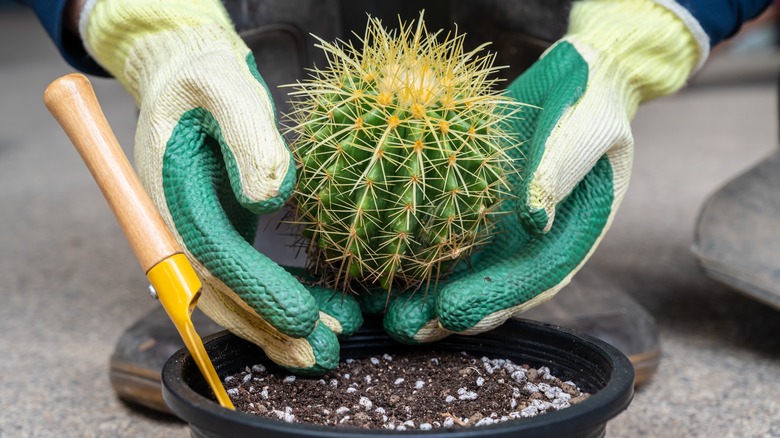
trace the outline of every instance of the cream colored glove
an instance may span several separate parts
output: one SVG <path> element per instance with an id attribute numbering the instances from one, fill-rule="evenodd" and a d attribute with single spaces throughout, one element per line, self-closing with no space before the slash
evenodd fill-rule
<path id="1" fill-rule="evenodd" d="M 349 297 L 332 299 L 328 292 L 318 289 L 307 290 L 289 273 L 252 248 L 258 215 L 280 209 L 292 192 L 294 181 L 294 162 L 276 126 L 273 100 L 258 72 L 252 54 L 233 29 L 227 13 L 218 0 L 88 0 L 80 17 L 80 31 L 86 50 L 132 94 L 141 109 L 136 135 L 135 160 L 139 176 L 163 217 L 193 263 L 205 287 L 198 305 L 208 316 L 237 335 L 260 345 L 274 362 L 300 373 L 318 375 L 338 365 L 338 344 L 336 334 L 348 335 L 362 323 L 358 307 Z"/>
<path id="2" fill-rule="evenodd" d="M 429 342 L 453 333 L 474 334 L 489 330 L 549 298 L 565 286 L 589 258 L 609 228 L 628 187 L 633 155 L 633 139 L 629 125 L 640 103 L 678 90 L 707 55 L 707 39 L 695 19 L 672 1 L 632 0 L 581 0 L 573 3 L 568 34 L 544 53 L 543 57 L 507 88 L 508 95 L 534 107 L 526 107 L 508 129 L 521 146 L 509 153 L 523 171 L 509 177 L 514 196 L 504 204 L 511 213 L 499 218 L 500 231 L 492 242 L 473 257 L 469 266 L 438 285 L 437 292 L 396 299 L 387 310 L 384 322 L 386 330 L 399 340 L 412 343 Z"/>
<path id="3" fill-rule="evenodd" d="M 586 0 L 574 2 L 568 34 L 546 53 L 537 70 L 547 65 L 548 74 L 554 73 L 553 63 L 558 64 L 557 69 L 568 70 L 569 75 L 560 78 L 558 84 L 545 84 L 552 96 L 534 96 L 541 84 L 521 78 L 509 87 L 511 94 L 520 99 L 532 100 L 543 108 L 539 116 L 543 121 L 555 121 L 541 148 L 531 151 L 528 164 L 534 171 L 529 173 L 525 222 L 534 230 L 545 233 L 551 230 L 557 207 L 575 188 L 602 158 L 607 158 L 612 169 L 613 213 L 617 208 L 627 188 L 633 153 L 633 140 L 630 125 L 640 103 L 661 96 L 673 93 L 683 86 L 692 73 L 706 58 L 708 49 L 703 31 L 687 12 L 672 1 L 634 0 Z M 577 98 L 565 104 L 560 98 Z M 533 139 L 539 138 L 539 132 L 533 132 Z"/>

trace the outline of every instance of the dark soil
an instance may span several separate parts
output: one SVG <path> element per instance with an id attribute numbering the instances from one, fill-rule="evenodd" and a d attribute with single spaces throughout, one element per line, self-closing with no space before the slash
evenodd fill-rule
<path id="1" fill-rule="evenodd" d="M 426 352 L 394 357 L 387 355 L 358 360 L 348 359 L 321 379 L 271 373 L 261 364 L 225 379 L 225 386 L 237 410 L 285 421 L 344 427 L 381 428 L 399 430 L 449 428 L 487 425 L 510 420 L 530 417 L 566 408 L 587 398 L 589 394 L 581 392 L 573 382 L 564 382 L 551 375 L 548 367 L 531 368 L 527 365 L 517 365 L 508 360 L 481 358 L 465 353 L 443 352 Z"/>

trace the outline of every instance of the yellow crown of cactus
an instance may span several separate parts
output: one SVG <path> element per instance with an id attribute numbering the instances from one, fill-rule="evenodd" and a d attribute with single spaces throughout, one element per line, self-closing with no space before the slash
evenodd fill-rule
<path id="1" fill-rule="evenodd" d="M 353 289 L 354 280 L 367 287 L 378 284 L 389 291 L 416 288 L 449 272 L 456 263 L 490 240 L 501 200 L 507 196 L 507 173 L 515 171 L 506 150 L 515 146 L 501 126 L 516 113 L 519 105 L 493 89 L 494 55 L 481 53 L 486 45 L 465 53 L 463 35 L 448 35 L 439 43 L 439 33 L 427 32 L 421 15 L 416 25 L 401 23 L 398 31 L 385 30 L 378 19 L 370 19 L 360 49 L 341 40 L 334 44 L 319 40 L 329 62 L 326 68 L 312 70 L 310 79 L 294 85 L 292 119 L 293 152 L 298 168 L 294 199 L 296 222 L 303 225 L 308 248 L 309 265 L 329 287 Z"/>

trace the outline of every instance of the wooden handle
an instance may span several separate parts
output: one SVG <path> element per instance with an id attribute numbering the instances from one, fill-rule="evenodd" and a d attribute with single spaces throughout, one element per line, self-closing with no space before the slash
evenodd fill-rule
<path id="1" fill-rule="evenodd" d="M 89 80 L 81 74 L 70 74 L 57 79 L 48 86 L 44 94 L 44 104 L 62 127 L 89 169 L 111 208 L 143 269 L 146 273 L 156 264 L 174 254 L 182 252 L 178 244 L 174 239 L 152 201 L 146 193 L 106 120 Z"/>

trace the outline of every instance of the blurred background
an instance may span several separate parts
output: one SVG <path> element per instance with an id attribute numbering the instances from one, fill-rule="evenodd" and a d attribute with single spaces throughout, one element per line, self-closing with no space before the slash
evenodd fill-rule
<path id="1" fill-rule="evenodd" d="M 643 105 L 633 123 L 636 146 L 632 184 L 609 234 L 585 269 L 607 273 L 615 284 L 643 304 L 658 321 L 664 355 L 657 375 L 638 391 L 631 407 L 609 424 L 609 436 L 688 437 L 778 437 L 780 428 L 780 312 L 705 276 L 690 250 L 697 218 L 703 203 L 721 186 L 776 151 L 778 134 L 778 14 L 775 6 L 713 52 L 707 66 L 678 94 Z M 32 12 L 7 1 L 0 0 L 0 269 L 0 437 L 65 436 L 188 436 L 188 428 L 176 420 L 125 404 L 115 398 L 108 381 L 108 359 L 122 330 L 159 303 L 149 298 L 145 278 L 103 198 L 72 146 L 42 104 L 42 92 L 53 79 L 73 71 L 60 57 Z M 122 146 L 131 156 L 137 109 L 120 85 L 111 79 L 91 78 L 104 110 Z"/>

